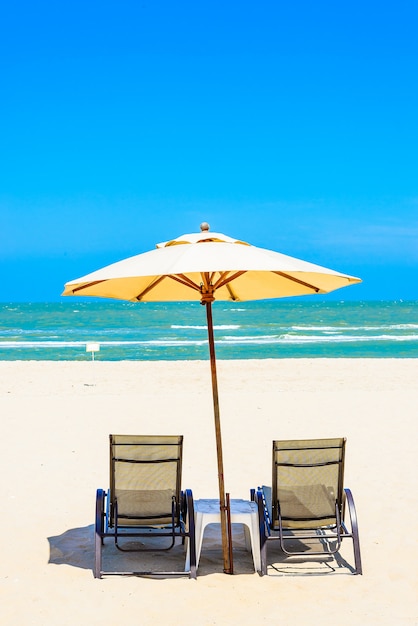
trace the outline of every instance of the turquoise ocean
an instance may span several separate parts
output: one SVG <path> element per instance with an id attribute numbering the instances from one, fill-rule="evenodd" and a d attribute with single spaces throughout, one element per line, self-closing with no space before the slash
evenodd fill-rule
<path id="1" fill-rule="evenodd" d="M 104 300 L 76 301 L 69 300 L 53 303 L 0 303 L 0 360 L 89 360 L 93 356 L 85 349 L 90 342 L 98 343 L 100 349 L 95 354 L 95 360 L 179 360 L 208 359 L 206 317 L 205 308 L 198 303 L 132 303 Z M 405 358 L 418 357 L 418 301 L 374 302 L 337 302 L 311 301 L 297 301 L 278 300 L 238 303 L 214 302 L 213 313 L 217 359 L 310 358 Z"/>

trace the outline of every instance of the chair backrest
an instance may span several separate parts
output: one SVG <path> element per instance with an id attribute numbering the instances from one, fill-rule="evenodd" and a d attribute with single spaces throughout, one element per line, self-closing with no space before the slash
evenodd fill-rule
<path id="1" fill-rule="evenodd" d="M 117 500 L 118 520 L 119 525 L 162 525 L 171 523 L 173 498 L 175 503 L 175 522 L 178 523 L 180 512 L 180 500 L 183 436 L 150 436 L 110 435 L 110 484 L 111 524 L 114 524 L 115 506 Z"/>
<path id="2" fill-rule="evenodd" d="M 279 510 L 281 515 L 283 528 L 293 529 L 302 528 L 309 529 L 336 524 L 336 504 L 341 515 L 342 507 L 345 445 L 346 438 L 334 438 L 332 439 L 298 440 L 273 441 L 272 519 L 272 527 L 277 527 L 279 522 Z"/>

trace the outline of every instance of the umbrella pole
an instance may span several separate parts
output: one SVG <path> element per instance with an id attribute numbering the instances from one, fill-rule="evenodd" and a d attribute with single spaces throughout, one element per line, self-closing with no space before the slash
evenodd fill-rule
<path id="1" fill-rule="evenodd" d="M 232 539 L 228 533 L 227 514 L 230 520 L 230 512 L 228 508 L 225 496 L 222 444 L 217 380 L 216 361 L 213 330 L 212 305 L 210 301 L 203 302 L 206 306 L 210 359 L 213 397 L 215 428 L 217 452 L 218 474 L 220 509 L 223 559 L 224 565 L 224 573 L 233 574 L 232 557 L 230 547 L 232 547 Z"/>

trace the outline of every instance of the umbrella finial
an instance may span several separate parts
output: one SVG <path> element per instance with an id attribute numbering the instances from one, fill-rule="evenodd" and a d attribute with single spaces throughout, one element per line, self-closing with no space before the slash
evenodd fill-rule
<path id="1" fill-rule="evenodd" d="M 210 226 L 207 222 L 203 222 L 202 224 L 201 222 L 200 228 L 202 232 L 207 231 L 209 231 L 210 227 Z"/>

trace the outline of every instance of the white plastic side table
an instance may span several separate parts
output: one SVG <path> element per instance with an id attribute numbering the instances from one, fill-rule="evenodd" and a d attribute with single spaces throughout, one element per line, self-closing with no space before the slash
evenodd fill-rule
<path id="1" fill-rule="evenodd" d="M 240 523 L 244 525 L 247 548 L 251 548 L 253 558 L 254 568 L 256 572 L 261 571 L 261 560 L 260 549 L 259 528 L 257 503 L 240 499 L 230 499 L 231 519 L 231 524 Z M 203 539 L 205 527 L 210 524 L 220 524 L 220 515 L 219 500 L 213 499 L 194 500 L 195 522 L 196 550 L 196 568 L 198 567 Z M 190 545 L 187 541 L 187 548 L 185 570 L 190 570 Z"/>

